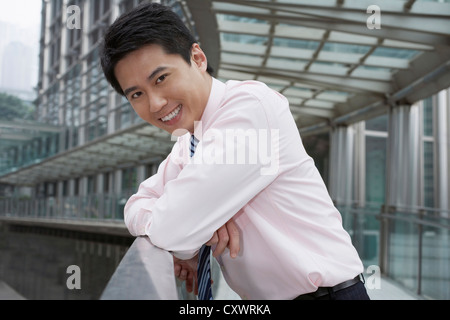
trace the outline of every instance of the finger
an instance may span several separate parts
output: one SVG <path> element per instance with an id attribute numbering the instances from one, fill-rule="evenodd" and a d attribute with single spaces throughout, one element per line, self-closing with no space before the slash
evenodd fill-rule
<path id="1" fill-rule="evenodd" d="M 216 247 L 213 253 L 213 256 L 216 257 L 222 254 L 228 245 L 229 239 L 229 238 L 226 226 L 224 225 L 217 231 L 218 237 L 219 239 Z"/>
<path id="2" fill-rule="evenodd" d="M 229 237 L 228 246 L 230 253 L 231 258 L 236 258 L 240 250 L 240 245 L 239 230 L 236 225 L 234 221 L 231 219 L 226 223 L 227 233 Z"/>
<path id="3" fill-rule="evenodd" d="M 194 294 L 197 295 L 198 295 L 198 283 L 197 275 L 196 271 L 193 275 L 193 281 L 192 283 L 194 287 Z"/>
<path id="4" fill-rule="evenodd" d="M 187 276 L 186 283 L 186 291 L 190 293 L 191 292 L 192 292 L 194 284 L 194 280 L 193 273 L 191 272 L 189 272 Z"/>
<path id="5" fill-rule="evenodd" d="M 217 244 L 219 240 L 217 233 L 218 232 L 214 232 L 213 236 L 212 237 L 212 238 L 205 244 L 209 246 Z"/>
<path id="6" fill-rule="evenodd" d="M 176 277 L 178 278 L 180 274 L 181 269 L 183 269 L 180 267 L 182 266 L 176 263 L 174 265 L 174 272 Z"/>
<path id="7" fill-rule="evenodd" d="M 179 278 L 180 280 L 185 281 L 187 279 L 188 273 L 187 269 L 183 268 L 180 273 Z"/>

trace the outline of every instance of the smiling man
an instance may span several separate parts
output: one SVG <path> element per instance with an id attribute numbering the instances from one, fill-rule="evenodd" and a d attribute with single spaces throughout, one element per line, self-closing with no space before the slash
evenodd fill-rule
<path id="1" fill-rule="evenodd" d="M 169 8 L 154 3 L 142 5 L 117 19 L 107 31 L 101 55 L 102 66 L 107 79 L 119 94 L 126 96 L 136 113 L 147 122 L 170 133 L 180 135 L 171 152 L 159 167 L 156 174 L 142 182 L 137 193 L 130 198 L 125 207 L 125 224 L 134 236 L 148 236 L 153 244 L 174 254 L 176 276 L 191 281 L 191 290 L 196 281 L 197 258 L 205 246 L 213 244 L 214 255 L 221 266 L 226 281 L 242 298 L 259 299 L 368 299 L 364 285 L 359 276 L 364 268 L 347 232 L 343 228 L 340 214 L 330 198 L 325 185 L 311 158 L 305 151 L 286 98 L 258 81 L 228 81 L 224 83 L 213 77 L 204 53 L 182 22 Z M 225 159 L 232 159 L 243 148 L 245 156 L 269 145 L 276 145 L 278 163 L 276 169 L 268 174 L 261 173 L 265 163 L 259 156 L 253 161 L 214 162 L 206 157 L 213 155 L 225 155 Z M 180 161 L 180 155 L 190 151 L 189 161 Z"/>
<path id="2" fill-rule="evenodd" d="M 212 79 L 207 71 L 207 58 L 197 43 L 193 43 L 191 51 L 190 65 L 177 54 L 167 54 L 159 44 L 150 44 L 130 53 L 117 63 L 115 70 L 115 75 L 124 94 L 130 102 L 137 114 L 144 120 L 153 125 L 171 133 L 178 129 L 183 128 L 192 133 L 194 132 L 194 121 L 199 121 L 208 100 L 211 89 Z"/>

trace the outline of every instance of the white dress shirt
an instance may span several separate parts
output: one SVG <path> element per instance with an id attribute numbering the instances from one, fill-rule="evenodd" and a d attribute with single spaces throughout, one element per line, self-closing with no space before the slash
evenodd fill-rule
<path id="1" fill-rule="evenodd" d="M 285 97 L 258 81 L 229 81 L 224 83 L 214 78 L 209 99 L 201 120 L 196 124 L 195 135 L 200 141 L 193 157 L 189 156 L 190 134 L 182 135 L 174 145 L 171 153 L 160 165 L 156 174 L 141 183 L 138 192 L 129 199 L 125 207 L 125 222 L 131 234 L 148 236 L 154 245 L 172 252 L 178 257 L 186 259 L 195 255 L 200 247 L 210 239 L 216 230 L 233 218 L 240 232 L 240 251 L 238 257 L 231 259 L 228 249 L 218 258 L 224 277 L 231 288 L 244 299 L 292 299 L 301 294 L 315 291 L 320 286 L 332 286 L 355 277 L 363 271 L 363 266 L 347 232 L 343 228 L 340 214 L 333 204 L 325 185 L 311 157 L 306 153 Z"/>

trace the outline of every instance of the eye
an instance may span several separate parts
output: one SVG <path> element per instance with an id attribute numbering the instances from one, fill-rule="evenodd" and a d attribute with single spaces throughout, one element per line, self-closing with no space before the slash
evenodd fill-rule
<path id="1" fill-rule="evenodd" d="M 157 84 L 158 84 L 164 81 L 167 76 L 167 74 L 164 74 L 157 78 L 156 83 Z"/>
<path id="2" fill-rule="evenodd" d="M 131 99 L 136 99 L 142 95 L 142 92 L 136 92 L 131 95 Z"/>

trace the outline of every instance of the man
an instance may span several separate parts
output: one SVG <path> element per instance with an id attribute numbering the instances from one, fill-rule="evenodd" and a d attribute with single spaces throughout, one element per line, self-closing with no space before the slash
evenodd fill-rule
<path id="1" fill-rule="evenodd" d="M 101 58 L 102 65 L 106 78 L 116 91 L 126 97 L 138 115 L 147 122 L 179 137 L 170 154 L 161 164 L 156 174 L 140 184 L 138 192 L 129 199 L 125 208 L 125 224 L 134 236 L 148 236 L 153 244 L 174 254 L 176 273 L 180 278 L 195 281 L 195 269 L 197 254 L 204 244 L 217 244 L 214 253 L 231 288 L 245 299 L 368 299 L 364 285 L 359 279 L 363 266 L 349 236 L 342 227 L 341 216 L 333 204 L 312 159 L 305 152 L 287 100 L 283 96 L 257 81 L 230 81 L 224 83 L 212 77 L 205 54 L 178 17 L 169 8 L 156 4 L 144 4 L 117 19 L 106 33 Z M 231 242 L 220 240 L 218 234 L 228 235 Z"/>

